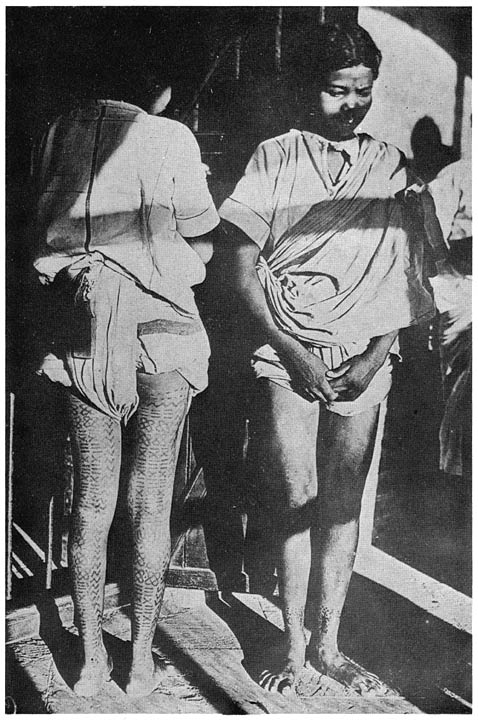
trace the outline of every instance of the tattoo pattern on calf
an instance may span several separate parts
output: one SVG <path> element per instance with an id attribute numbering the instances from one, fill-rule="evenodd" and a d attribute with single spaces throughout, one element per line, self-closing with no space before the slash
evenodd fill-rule
<path id="1" fill-rule="evenodd" d="M 117 497 L 121 454 L 121 429 L 118 422 L 99 412 L 74 396 L 70 395 L 71 438 L 75 476 L 74 496 L 69 541 L 69 561 L 75 610 L 75 619 L 85 651 L 85 662 L 104 664 L 105 656 L 101 627 L 102 623 L 104 582 L 106 567 L 106 545 Z"/>
<path id="2" fill-rule="evenodd" d="M 128 485 L 128 511 L 133 537 L 133 579 L 132 618 L 133 669 L 151 673 L 153 664 L 151 646 L 163 596 L 170 553 L 169 521 L 175 472 L 182 430 L 189 405 L 190 388 L 187 382 L 178 375 L 177 381 L 168 386 L 152 380 L 144 381 L 138 376 L 139 407 L 134 419 L 134 453 Z M 70 393 L 70 411 L 72 446 L 75 474 L 74 500 L 71 521 L 69 552 L 76 622 L 83 645 L 85 665 L 105 667 L 106 654 L 102 638 L 102 623 L 107 539 L 117 500 L 121 459 L 121 425 Z"/>
<path id="3" fill-rule="evenodd" d="M 140 401 L 135 420 L 135 448 L 128 491 L 128 511 L 133 533 L 133 576 L 132 623 L 133 665 L 144 663 L 151 664 L 151 646 L 161 605 L 170 553 L 170 539 L 169 522 L 175 471 L 182 429 L 188 406 L 189 387 L 184 380 L 179 387 L 156 394 L 150 385 L 138 380 L 138 390 Z"/>

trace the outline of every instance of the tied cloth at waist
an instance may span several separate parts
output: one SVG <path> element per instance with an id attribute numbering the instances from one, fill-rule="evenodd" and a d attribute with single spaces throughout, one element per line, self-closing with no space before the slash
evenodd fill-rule
<path id="1" fill-rule="evenodd" d="M 68 340 L 65 355 L 65 363 L 73 385 L 80 394 L 96 407 L 114 419 L 127 423 L 136 410 L 138 403 L 136 380 L 136 368 L 138 352 L 138 331 L 148 332 L 151 321 L 157 320 L 161 304 L 155 297 L 142 291 L 127 272 L 97 251 L 84 256 L 65 269 L 73 296 L 72 320 L 75 328 L 82 327 L 86 332 L 72 332 Z"/>

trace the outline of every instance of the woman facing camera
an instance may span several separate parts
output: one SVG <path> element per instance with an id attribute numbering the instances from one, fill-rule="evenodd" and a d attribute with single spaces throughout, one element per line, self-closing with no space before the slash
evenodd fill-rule
<path id="1" fill-rule="evenodd" d="M 290 692 L 306 659 L 319 671 L 362 693 L 379 692 L 380 680 L 345 656 L 338 647 L 338 629 L 355 559 L 362 495 L 374 448 L 379 410 L 391 388 L 392 357 L 398 354 L 397 331 L 433 314 L 432 300 L 421 284 L 421 242 L 410 236 L 402 203 L 395 197 L 409 185 L 404 155 L 395 147 L 356 130 L 372 105 L 373 88 L 382 56 L 367 32 L 357 24 L 321 26 L 296 78 L 297 105 L 303 109 L 300 127 L 259 144 L 236 188 L 220 209 L 223 233 L 218 249 L 227 265 L 227 281 L 253 343 L 252 366 L 255 376 L 250 424 L 249 457 L 253 470 L 248 531 L 263 528 L 264 543 L 272 541 L 279 577 L 287 646 L 280 662 L 263 667 L 260 684 L 269 691 Z M 304 619 L 306 610 L 311 636 L 307 648 Z"/>

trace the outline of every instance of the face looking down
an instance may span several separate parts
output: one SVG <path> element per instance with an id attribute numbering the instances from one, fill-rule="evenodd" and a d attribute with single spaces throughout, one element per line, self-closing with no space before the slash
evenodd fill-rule
<path id="1" fill-rule="evenodd" d="M 317 131 L 326 138 L 337 141 L 351 138 L 356 128 L 364 119 L 372 103 L 373 74 L 371 69 L 361 65 L 346 68 L 329 73 L 319 93 L 319 101 L 317 116 Z"/>

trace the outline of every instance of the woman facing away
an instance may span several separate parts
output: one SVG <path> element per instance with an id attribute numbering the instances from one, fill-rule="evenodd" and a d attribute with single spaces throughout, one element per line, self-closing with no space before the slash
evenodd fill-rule
<path id="1" fill-rule="evenodd" d="M 51 295 L 52 313 L 44 319 L 51 349 L 38 372 L 67 386 L 75 480 L 69 544 L 69 559 L 75 615 L 84 657 L 74 691 L 83 696 L 98 694 L 112 669 L 103 641 L 102 622 L 108 536 L 117 501 L 121 465 L 122 423 L 132 423 L 133 450 L 128 463 L 127 509 L 132 532 L 132 663 L 125 691 L 131 695 L 146 695 L 155 688 L 152 643 L 163 595 L 170 550 L 169 520 L 176 465 L 183 426 L 192 396 L 206 387 L 209 346 L 196 306 L 192 287 L 205 279 L 205 265 L 213 254 L 209 233 L 220 222 L 209 193 L 197 143 L 188 127 L 158 116 L 168 103 L 172 91 L 160 73 L 142 70 L 131 77 L 126 96 L 137 99 L 141 107 L 118 100 L 86 100 L 52 124 L 44 138 L 36 163 L 36 234 L 39 244 L 34 267 Z M 54 340 L 53 325 L 61 312 L 67 318 L 59 339 Z"/>
<path id="2" fill-rule="evenodd" d="M 248 455 L 253 468 L 248 533 L 261 536 L 264 546 L 270 537 L 277 564 L 287 647 L 278 665 L 269 662 L 260 676 L 260 684 L 269 691 L 290 692 L 307 658 L 315 669 L 362 693 L 381 691 L 380 680 L 345 656 L 337 647 L 338 630 L 355 559 L 362 494 L 374 447 L 379 410 L 391 388 L 392 357 L 398 355 L 398 330 L 433 315 L 433 302 L 421 283 L 421 243 L 410 235 L 403 204 L 395 197 L 409 185 L 403 154 L 395 147 L 356 130 L 371 106 L 373 85 L 378 75 L 381 55 L 368 33 L 355 23 L 344 26 L 326 25 L 318 29 L 313 49 L 302 61 L 296 99 L 307 111 L 301 127 L 259 145 L 231 196 L 221 205 L 222 237 L 218 245 L 236 307 L 245 319 L 254 350 L 251 363 L 255 374 Z M 311 636 L 306 648 L 305 612 Z"/>

